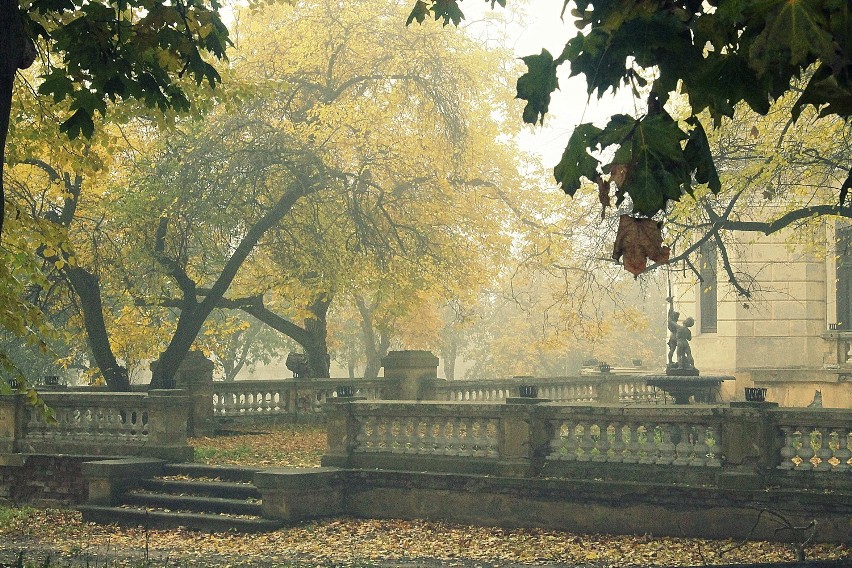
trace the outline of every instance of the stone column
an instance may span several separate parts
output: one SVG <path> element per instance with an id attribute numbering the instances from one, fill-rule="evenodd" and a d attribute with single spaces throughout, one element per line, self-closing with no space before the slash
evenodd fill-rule
<path id="1" fill-rule="evenodd" d="M 188 416 L 188 411 L 192 399 L 183 390 L 167 389 L 156 389 L 148 391 L 149 403 L 148 407 L 149 417 L 149 441 L 142 449 L 145 456 L 161 458 L 171 462 L 178 461 L 192 461 L 194 450 L 188 445 L 186 437 Z"/>
<path id="2" fill-rule="evenodd" d="M 25 420 L 25 394 L 19 394 L 15 393 L 10 395 L 0 395 L 0 453 L 14 453 L 19 451 L 24 436 Z"/>
<path id="3" fill-rule="evenodd" d="M 405 351 L 392 351 L 382 359 L 382 364 L 385 378 L 398 380 L 399 384 L 395 399 L 400 400 L 433 400 L 435 396 L 435 382 L 437 378 L 438 357 L 428 351 L 422 350 L 409 350 Z"/>
<path id="4" fill-rule="evenodd" d="M 766 411 L 778 407 L 776 403 L 731 403 L 731 408 L 726 410 L 722 426 L 721 454 L 725 456 L 724 471 L 719 474 L 719 485 L 724 488 L 753 490 L 765 488 L 769 482 L 777 460 L 779 450 L 773 422 Z"/>
<path id="5" fill-rule="evenodd" d="M 621 382 L 612 378 L 602 378 L 596 386 L 598 390 L 598 395 L 597 402 L 608 404 L 615 404 L 619 403 L 619 389 Z"/>
<path id="6" fill-rule="evenodd" d="M 215 429 L 213 405 L 213 374 L 214 364 L 199 351 L 193 350 L 188 352 L 178 368 L 175 378 L 175 388 L 185 390 L 192 399 L 188 409 L 187 432 L 188 436 L 205 436 L 212 435 Z M 150 364 L 153 372 L 159 364 L 157 360 Z"/>
<path id="7" fill-rule="evenodd" d="M 321 466 L 342 467 L 347 467 L 354 447 L 359 425 L 352 411 L 352 404 L 364 398 L 362 397 L 337 397 L 328 399 L 324 407 L 326 415 L 327 449 L 321 459 Z"/>

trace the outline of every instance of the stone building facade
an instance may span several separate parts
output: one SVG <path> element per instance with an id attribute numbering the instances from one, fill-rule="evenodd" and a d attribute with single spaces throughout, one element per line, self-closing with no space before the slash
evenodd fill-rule
<path id="1" fill-rule="evenodd" d="M 735 293 L 714 248 L 703 247 L 697 267 L 704 282 L 696 282 L 693 274 L 676 277 L 676 302 L 682 318 L 692 316 L 696 321 L 692 345 L 696 366 L 704 373 L 715 372 L 736 375 L 736 384 L 729 383 L 724 396 L 740 400 L 745 386 L 768 387 L 767 399 L 788 406 L 807 406 L 819 398 L 824 407 L 852 408 L 852 250 L 848 231 L 838 227 L 834 221 L 826 221 L 816 236 L 789 230 L 769 236 L 748 234 L 738 244 L 727 251 L 734 267 L 743 281 L 753 278 L 754 297 L 745 299 Z"/>

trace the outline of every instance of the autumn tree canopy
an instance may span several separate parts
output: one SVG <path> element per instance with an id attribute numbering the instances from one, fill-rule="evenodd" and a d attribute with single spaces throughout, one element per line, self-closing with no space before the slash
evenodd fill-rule
<path id="1" fill-rule="evenodd" d="M 631 0 L 575 1 L 564 3 L 562 16 L 571 19 L 578 30 L 556 57 L 548 51 L 522 58 L 528 69 L 517 81 L 517 96 L 527 102 L 522 119 L 529 124 L 541 123 L 548 112 L 552 94 L 559 86 L 557 70 L 567 63 L 571 76 L 584 74 L 589 95 L 601 97 L 620 89 L 631 89 L 645 110 L 639 116 L 615 115 L 603 128 L 591 123 L 577 125 L 554 172 L 556 181 L 569 196 L 578 191 L 584 178 L 597 184 L 602 206 L 607 208 L 612 192 L 616 205 L 632 209 L 626 221 L 633 236 L 620 231 L 619 238 L 628 238 L 621 247 L 647 256 L 664 263 L 668 253 L 659 249 L 659 230 L 644 221 L 639 229 L 633 219 L 661 218 L 674 203 L 694 194 L 697 187 L 706 186 L 713 192 L 720 192 L 719 159 L 712 154 L 706 128 L 721 126 L 745 106 L 761 116 L 769 113 L 772 102 L 787 94 L 794 95 L 786 116 L 794 124 L 810 106 L 822 117 L 835 117 L 847 123 L 852 114 L 852 10 L 848 1 L 834 0 L 745 2 L 740 0 L 653 0 L 638 3 Z M 852 171 L 848 167 L 832 201 L 803 207 L 781 218 L 753 226 L 752 231 L 773 232 L 809 216 L 826 214 L 852 217 L 846 198 L 852 186 Z M 463 17 L 457 0 L 418 0 L 408 22 L 432 18 L 457 25 Z M 672 97 L 684 97 L 689 111 L 676 120 L 670 113 Z M 632 259 L 628 270 L 639 273 L 645 264 Z"/>
<path id="2" fill-rule="evenodd" d="M 105 116 L 109 101 L 136 99 L 148 106 L 164 109 L 188 110 L 190 101 L 180 79 L 184 76 L 214 84 L 220 80 L 219 74 L 207 58 L 220 59 L 224 57 L 229 33 L 218 15 L 220 5 L 217 0 L 184 1 L 132 0 L 93 2 L 78 0 L 35 0 L 31 1 L 1 0 L 0 6 L 0 147 L 4 148 L 9 124 L 13 84 L 16 70 L 30 67 L 38 56 L 42 75 L 38 92 L 56 102 L 71 100 L 60 128 L 71 137 L 92 135 L 96 115 Z M 0 159 L 0 231 L 3 223 L 2 163 Z"/>

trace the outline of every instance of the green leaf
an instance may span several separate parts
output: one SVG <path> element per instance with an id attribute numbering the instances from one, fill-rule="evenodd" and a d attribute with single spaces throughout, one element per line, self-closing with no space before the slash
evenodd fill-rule
<path id="1" fill-rule="evenodd" d="M 827 29 L 827 23 L 821 11 L 820 3 L 813 0 L 772 0 L 774 5 L 766 14 L 765 25 L 752 44 L 750 50 L 751 64 L 761 75 L 777 68 L 779 64 L 787 64 L 795 66 L 806 66 L 818 59 L 829 60 L 834 56 L 834 40 Z"/>
<path id="2" fill-rule="evenodd" d="M 430 10 L 433 14 L 435 20 L 443 20 L 443 25 L 447 25 L 452 22 L 455 27 L 459 25 L 464 16 L 458 5 L 457 0 L 433 0 Z"/>
<path id="3" fill-rule="evenodd" d="M 852 67 L 841 69 L 837 72 L 827 65 L 821 64 L 792 108 L 791 113 L 793 119 L 797 120 L 804 106 L 811 105 L 821 110 L 819 115 L 824 116 L 831 114 L 837 114 L 841 116 L 852 116 Z"/>
<path id="4" fill-rule="evenodd" d="M 603 150 L 610 145 L 618 144 L 623 146 L 626 141 L 630 140 L 636 127 L 639 125 L 639 121 L 635 118 L 631 116 L 622 114 L 611 116 L 610 120 L 599 137 L 599 141 Z"/>
<path id="5" fill-rule="evenodd" d="M 412 22 L 417 21 L 420 25 L 424 22 L 428 13 L 428 7 L 426 3 L 422 0 L 418 0 L 415 5 L 408 17 L 406 21 L 406 26 L 410 25 Z"/>
<path id="6" fill-rule="evenodd" d="M 75 140 L 80 134 L 89 139 L 94 133 L 94 123 L 91 115 L 85 108 L 78 108 L 70 118 L 60 124 L 60 131 L 66 134 L 70 138 Z"/>
<path id="7" fill-rule="evenodd" d="M 38 89 L 39 94 L 52 96 L 55 102 L 60 102 L 74 91 L 74 85 L 71 79 L 60 69 L 54 69 L 51 73 L 45 76 L 42 83 Z"/>
<path id="8" fill-rule="evenodd" d="M 580 186 L 580 178 L 585 177 L 590 180 L 596 178 L 599 161 L 589 154 L 589 148 L 598 146 L 598 137 L 603 131 L 589 122 L 577 126 L 571 136 L 560 161 L 554 170 L 554 175 L 558 185 L 562 186 L 563 191 L 572 197 Z"/>
<path id="9" fill-rule="evenodd" d="M 721 183 L 713 159 L 706 133 L 700 121 L 694 117 L 690 117 L 686 122 L 693 127 L 683 153 L 689 170 L 694 173 L 697 182 L 708 186 L 714 194 L 721 190 Z"/>
<path id="10" fill-rule="evenodd" d="M 548 111 L 551 95 L 558 86 L 558 81 L 556 75 L 556 67 L 552 55 L 544 48 L 540 54 L 523 57 L 522 61 L 527 65 L 528 71 L 517 80 L 517 93 L 516 97 L 527 101 L 523 114 L 524 122 L 532 124 L 543 123 L 544 116 Z"/>
<path id="11" fill-rule="evenodd" d="M 647 116 L 641 120 L 637 126 L 637 134 L 641 139 L 642 144 L 651 152 L 662 160 L 674 162 L 683 162 L 683 152 L 680 142 L 689 138 L 668 114 L 659 114 L 657 115 Z"/>

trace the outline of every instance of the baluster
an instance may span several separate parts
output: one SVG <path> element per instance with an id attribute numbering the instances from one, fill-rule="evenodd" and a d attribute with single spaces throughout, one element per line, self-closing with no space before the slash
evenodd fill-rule
<path id="1" fill-rule="evenodd" d="M 459 418 L 457 425 L 460 428 L 456 431 L 458 443 L 458 451 L 457 455 L 462 456 L 470 456 L 472 453 L 472 443 L 471 420 L 469 417 Z"/>
<path id="2" fill-rule="evenodd" d="M 382 451 L 391 453 L 394 449 L 393 439 L 394 435 L 393 430 L 393 419 L 389 417 L 384 416 L 380 418 L 381 436 L 381 447 Z"/>
<path id="3" fill-rule="evenodd" d="M 795 428 L 788 426 L 781 426 L 780 428 L 784 438 L 784 442 L 780 452 L 781 461 L 777 468 L 784 470 L 791 470 L 797 466 L 793 460 L 797 454 L 795 447 Z"/>
<path id="4" fill-rule="evenodd" d="M 454 440 L 453 438 L 454 434 L 454 424 L 453 420 L 445 419 L 441 426 L 439 442 L 440 442 L 438 450 L 441 455 L 455 455 Z"/>
<path id="5" fill-rule="evenodd" d="M 461 433 L 462 423 L 461 418 L 455 417 L 451 422 L 451 430 L 449 438 L 448 451 L 448 455 L 453 455 L 455 456 L 462 455 L 463 448 L 462 431 Z"/>
<path id="6" fill-rule="evenodd" d="M 815 465 L 814 470 L 819 471 L 829 471 L 832 469 L 832 465 L 829 460 L 833 457 L 833 451 L 830 446 L 830 430 L 826 428 L 817 428 L 815 431 L 815 437 L 818 441 L 818 446 L 814 456 L 820 461 Z"/>
<path id="7" fill-rule="evenodd" d="M 628 430 L 628 440 L 626 444 L 626 451 L 623 455 L 622 460 L 623 463 L 638 463 L 639 459 L 640 446 L 639 439 L 639 425 L 636 423 L 628 423 L 626 426 Z"/>
<path id="8" fill-rule="evenodd" d="M 812 429 L 807 427 L 799 427 L 799 431 L 801 435 L 801 448 L 798 449 L 798 456 L 802 461 L 796 465 L 796 470 L 813 470 L 813 464 L 810 460 L 814 457 L 815 453 L 812 446 L 812 440 L 811 435 Z"/>
<path id="9" fill-rule="evenodd" d="M 487 457 L 499 457 L 499 450 L 498 435 L 497 435 L 499 424 L 499 420 L 495 418 L 486 420 L 485 433 L 487 442 L 485 447 Z"/>
<path id="10" fill-rule="evenodd" d="M 694 455 L 689 465 L 694 466 L 706 466 L 708 461 L 709 447 L 707 443 L 707 430 L 706 426 L 700 425 L 696 428 L 696 442 L 694 446 Z"/>
<path id="11" fill-rule="evenodd" d="M 692 426 L 688 424 L 681 424 L 676 427 L 679 437 L 677 444 L 675 446 L 675 450 L 676 456 L 672 463 L 675 465 L 690 465 L 693 450 L 692 439 Z"/>
<path id="12" fill-rule="evenodd" d="M 401 420 L 401 424 L 403 445 L 402 452 L 410 454 L 417 453 L 420 441 L 419 438 L 419 420 L 413 417 L 408 417 Z"/>
<path id="13" fill-rule="evenodd" d="M 722 463 L 721 448 L 721 432 L 719 427 L 715 426 L 708 426 L 706 430 L 708 434 L 705 439 L 708 449 L 708 453 L 706 463 L 707 467 L 721 467 Z"/>
<path id="14" fill-rule="evenodd" d="M 673 463 L 676 457 L 676 447 L 672 441 L 673 425 L 664 423 L 658 426 L 660 432 L 661 440 L 658 447 L 659 454 L 656 459 L 656 464 L 669 465 Z"/>
<path id="15" fill-rule="evenodd" d="M 852 467 L 849 462 L 852 457 L 852 450 L 850 450 L 850 431 L 845 429 L 838 429 L 836 431 L 838 442 L 838 448 L 834 454 L 839 463 L 834 467 L 834 471 L 849 471 Z"/>
<path id="16" fill-rule="evenodd" d="M 483 436 L 481 419 L 473 418 L 469 420 L 468 440 L 469 444 L 468 445 L 469 454 L 476 457 L 481 457 L 485 453 L 482 448 Z"/>
<path id="17" fill-rule="evenodd" d="M 586 422 L 579 425 L 582 429 L 582 434 L 579 441 L 579 449 L 581 450 L 578 454 L 577 461 L 584 462 L 591 461 L 592 455 L 592 450 L 595 445 L 592 436 L 592 423 Z"/>
<path id="18" fill-rule="evenodd" d="M 430 455 L 436 454 L 436 439 L 435 432 L 437 425 L 434 417 L 428 416 L 423 419 L 425 429 L 419 453 Z"/>
<path id="19" fill-rule="evenodd" d="M 564 454 L 567 450 L 565 443 L 565 436 L 563 431 L 566 427 L 565 421 L 558 420 L 551 422 L 553 434 L 549 441 L 550 449 L 545 459 L 547 460 L 551 460 L 568 459 Z"/>
<path id="20" fill-rule="evenodd" d="M 592 462 L 605 462 L 609 460 L 608 452 L 610 447 L 609 438 L 609 424 L 605 422 L 599 425 L 598 434 L 598 439 L 596 445 L 597 453 L 593 453 L 592 458 Z"/>
<path id="21" fill-rule="evenodd" d="M 382 426 L 380 418 L 376 416 L 369 416 L 369 435 L 368 442 L 370 452 L 378 452 L 383 450 L 383 441 L 381 429 Z"/>
<path id="22" fill-rule="evenodd" d="M 657 448 L 655 438 L 654 440 L 655 432 L 654 427 L 647 423 L 642 425 L 641 424 L 642 432 L 639 438 L 640 448 L 640 454 L 638 463 L 643 464 L 652 464 L 656 462 L 657 456 Z"/>
<path id="23" fill-rule="evenodd" d="M 370 450 L 369 446 L 370 432 L 370 422 L 372 417 L 367 417 L 366 419 L 358 421 L 358 429 L 355 438 L 354 451 L 361 452 L 369 452 Z"/>
<path id="24" fill-rule="evenodd" d="M 608 461 L 616 463 L 623 462 L 626 446 L 624 438 L 624 423 L 615 423 L 613 426 L 613 435 L 610 444 L 610 453 Z"/>

